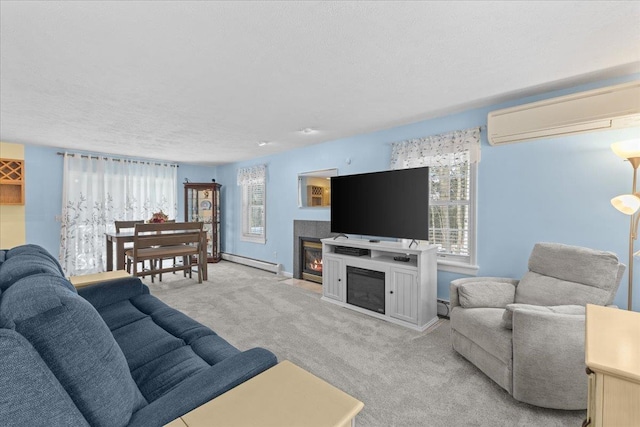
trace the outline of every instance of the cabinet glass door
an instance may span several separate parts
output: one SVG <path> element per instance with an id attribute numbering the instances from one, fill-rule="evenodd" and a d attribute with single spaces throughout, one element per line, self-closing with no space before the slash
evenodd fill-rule
<path id="1" fill-rule="evenodd" d="M 220 244 L 218 239 L 220 226 L 219 221 L 220 210 L 219 201 L 219 192 L 216 185 L 203 185 L 195 184 L 191 187 L 188 183 L 185 187 L 185 192 L 186 202 L 185 206 L 186 212 L 185 220 L 189 222 L 204 222 L 203 229 L 206 233 L 206 241 L 207 257 L 209 262 L 215 262 L 219 260 Z"/>

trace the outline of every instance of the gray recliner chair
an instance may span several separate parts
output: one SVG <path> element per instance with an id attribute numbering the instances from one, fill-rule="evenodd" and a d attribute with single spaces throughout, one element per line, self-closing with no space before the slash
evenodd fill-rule
<path id="1" fill-rule="evenodd" d="M 451 323 L 452 347 L 518 400 L 541 407 L 570 410 L 586 409 L 587 405 L 587 376 L 585 372 L 585 304 L 608 305 L 612 303 L 626 266 L 620 263 L 613 253 L 553 243 L 538 243 L 534 247 L 529 259 L 529 271 L 519 280 L 490 277 L 478 277 L 453 280 L 450 285 Z"/>

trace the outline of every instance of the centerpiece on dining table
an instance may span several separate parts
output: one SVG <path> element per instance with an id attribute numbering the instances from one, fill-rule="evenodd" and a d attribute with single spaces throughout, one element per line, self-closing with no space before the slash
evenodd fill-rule
<path id="1" fill-rule="evenodd" d="M 158 211 L 160 212 L 153 213 L 151 219 L 147 222 L 152 223 L 163 223 L 168 221 L 168 215 L 164 214 L 162 210 Z"/>

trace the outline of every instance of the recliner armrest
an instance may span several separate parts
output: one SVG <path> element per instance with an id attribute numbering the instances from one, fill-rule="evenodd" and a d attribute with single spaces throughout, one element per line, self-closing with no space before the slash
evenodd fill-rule
<path id="1" fill-rule="evenodd" d="M 519 281 L 516 279 L 497 277 L 471 277 L 453 280 L 450 284 L 450 306 L 452 311 L 455 306 L 462 306 L 460 296 L 460 288 L 463 287 L 478 285 L 478 295 L 485 295 L 490 301 L 491 299 L 492 286 L 485 286 L 486 290 L 486 293 L 480 286 L 488 284 L 497 284 L 499 286 L 503 284 L 507 284 L 511 285 L 515 288 Z M 499 292 L 499 296 L 502 301 L 497 305 L 494 302 L 487 305 L 479 301 L 477 306 L 492 307 L 506 307 L 507 304 L 514 302 L 513 298 L 506 294 L 508 293 Z"/>
<path id="2" fill-rule="evenodd" d="M 514 310 L 512 339 L 513 345 L 513 396 L 517 399 L 538 406 L 557 409 L 572 410 L 586 409 L 587 404 L 587 377 L 584 372 L 585 364 L 585 315 L 536 311 L 522 308 Z"/>
<path id="3" fill-rule="evenodd" d="M 540 312 L 545 312 L 572 315 L 585 315 L 585 307 L 580 305 L 566 305 L 544 306 L 516 303 L 513 304 L 508 304 L 503 315 L 502 327 L 503 326 L 508 329 L 512 329 L 512 322 L 513 312 L 520 310 L 526 310 Z"/>
<path id="4" fill-rule="evenodd" d="M 110 305 L 120 301 L 127 300 L 139 295 L 150 293 L 148 287 L 142 283 L 140 279 L 136 277 L 129 277 L 125 278 L 111 280 L 91 285 L 78 289 L 78 294 L 91 303 L 96 309 Z"/>

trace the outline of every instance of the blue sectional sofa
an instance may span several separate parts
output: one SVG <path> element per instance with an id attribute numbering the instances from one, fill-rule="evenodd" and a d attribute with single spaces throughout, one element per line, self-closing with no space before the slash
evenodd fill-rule
<path id="1" fill-rule="evenodd" d="M 118 279 L 76 290 L 65 277 L 57 259 L 37 245 L 23 245 L 0 253 L 0 423 L 4 426 L 159 426 L 169 422 L 276 364 L 276 356 L 267 350 L 256 348 L 241 352 L 211 330 L 152 296 L 148 288 L 137 278 Z"/>

